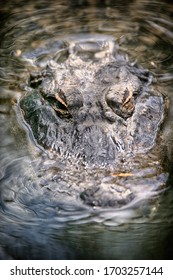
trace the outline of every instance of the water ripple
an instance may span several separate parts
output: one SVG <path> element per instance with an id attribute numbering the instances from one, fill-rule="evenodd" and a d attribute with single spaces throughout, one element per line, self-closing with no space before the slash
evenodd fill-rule
<path id="1" fill-rule="evenodd" d="M 165 1 L 156 0 L 126 1 L 104 1 L 43 1 L 20 1 L 14 0 L 1 7 L 2 20 L 0 53 L 1 57 L 0 64 L 0 133 L 3 137 L 0 149 L 0 245 L 0 257 L 17 259 L 24 258 L 109 258 L 113 259 L 122 258 L 164 258 L 172 243 L 172 219 L 173 197 L 171 188 L 161 195 L 162 189 L 168 176 L 155 169 L 150 168 L 141 170 L 136 162 L 135 178 L 131 179 L 134 189 L 138 191 L 138 196 L 132 203 L 119 209 L 99 209 L 99 207 L 86 208 L 79 201 L 72 203 L 69 194 L 67 204 L 61 199 L 63 193 L 56 194 L 56 184 L 52 183 L 52 193 L 46 186 L 46 182 L 52 181 L 51 172 L 60 172 L 66 185 L 65 178 L 70 179 L 72 183 L 82 186 L 83 178 L 76 182 L 74 174 L 70 175 L 69 171 L 64 172 L 63 165 L 51 167 L 53 161 L 47 162 L 48 167 L 43 170 L 46 179 L 43 183 L 39 167 L 41 152 L 33 143 L 31 133 L 24 129 L 21 118 L 18 113 L 16 103 L 20 96 L 24 93 L 20 84 L 26 84 L 31 71 L 39 70 L 45 66 L 48 60 L 61 51 L 66 51 L 65 40 L 69 35 L 79 37 L 83 34 L 95 34 L 112 36 L 119 47 L 119 51 L 127 54 L 127 59 L 132 63 L 139 63 L 145 68 L 150 70 L 162 86 L 161 91 L 167 96 L 173 98 L 172 92 L 173 72 L 173 23 L 172 18 L 173 6 Z M 103 184 L 116 184 L 116 179 L 105 176 Z M 149 189 L 146 184 L 140 185 L 140 180 L 142 176 L 151 183 Z M 171 141 L 170 132 L 166 130 L 167 141 Z M 169 122 L 172 118 L 173 112 L 169 113 Z M 122 184 L 128 185 L 127 181 L 122 179 Z M 172 186 L 171 178 L 167 185 Z M 151 171 L 152 179 L 147 177 Z M 129 244 L 134 249 L 129 251 Z M 168 244 L 165 251 L 164 244 Z M 95 184 L 99 183 L 95 179 Z M 62 192 L 64 187 L 62 182 Z"/>

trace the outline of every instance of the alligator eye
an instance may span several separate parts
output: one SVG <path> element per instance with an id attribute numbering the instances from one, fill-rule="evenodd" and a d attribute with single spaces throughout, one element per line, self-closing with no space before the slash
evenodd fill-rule
<path id="1" fill-rule="evenodd" d="M 125 118 L 126 118 L 130 117 L 133 113 L 135 106 L 134 98 L 132 95 L 132 97 L 128 99 L 128 100 L 124 102 L 122 108 L 122 112 Z"/>
<path id="2" fill-rule="evenodd" d="M 129 118 L 132 114 L 134 110 L 135 106 L 134 96 L 133 95 L 133 91 L 132 91 L 126 88 L 123 92 L 120 88 L 117 87 L 113 90 L 109 91 L 109 92 L 106 97 L 106 100 L 108 105 L 112 110 L 114 113 L 121 117 L 125 119 Z"/>
<path id="3" fill-rule="evenodd" d="M 70 115 L 67 104 L 65 98 L 65 97 L 62 91 L 59 88 L 58 92 L 49 94 L 46 95 L 45 98 L 50 104 L 52 107 L 57 113 L 60 117 L 70 117 Z"/>

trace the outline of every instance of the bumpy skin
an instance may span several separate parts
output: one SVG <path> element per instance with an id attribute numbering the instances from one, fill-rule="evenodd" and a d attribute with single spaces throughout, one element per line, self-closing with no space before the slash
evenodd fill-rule
<path id="1" fill-rule="evenodd" d="M 141 158 L 148 153 L 154 148 L 160 125 L 163 119 L 164 111 L 164 98 L 152 84 L 152 75 L 141 67 L 132 65 L 125 59 L 123 55 L 118 54 L 114 47 L 107 46 L 100 50 L 92 48 L 88 51 L 83 50 L 80 42 L 69 46 L 69 54 L 64 62 L 55 62 L 55 60 L 50 60 L 46 68 L 41 73 L 32 73 L 30 78 L 29 85 L 31 90 L 26 96 L 21 99 L 20 104 L 25 121 L 30 125 L 34 137 L 38 143 L 53 154 L 60 158 L 70 159 L 70 162 L 78 162 L 78 166 L 94 166 L 93 168 L 104 166 L 111 166 L 112 169 L 121 172 L 126 172 L 133 169 L 133 160 L 136 156 Z M 99 187 L 86 188 L 80 192 L 79 197 L 88 205 L 95 206 L 117 206 L 117 201 L 119 201 L 118 205 L 124 205 L 133 199 L 135 195 L 124 186 L 120 186 L 118 192 L 116 187 L 106 190 Z M 119 193 L 126 193 L 119 199 L 118 197 Z"/>

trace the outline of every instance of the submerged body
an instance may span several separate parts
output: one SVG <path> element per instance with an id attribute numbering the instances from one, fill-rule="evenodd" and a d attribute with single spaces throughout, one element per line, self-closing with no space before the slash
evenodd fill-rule
<path id="1" fill-rule="evenodd" d="M 63 161 L 73 176 L 77 176 L 77 182 L 68 186 L 71 181 L 68 174 L 65 187 L 63 183 L 63 200 L 68 200 L 67 193 L 70 193 L 70 200 L 79 200 L 82 205 L 108 207 L 122 207 L 136 198 L 136 192 L 140 193 L 145 185 L 152 185 L 151 190 L 158 188 L 166 182 L 162 172 L 160 152 L 157 145 L 159 137 L 160 125 L 164 119 L 165 107 L 164 99 L 157 86 L 153 84 L 153 77 L 148 71 L 128 61 L 125 56 L 117 51 L 117 47 L 113 40 L 104 40 L 94 43 L 91 38 L 86 41 L 72 43 L 68 44 L 68 53 L 65 58 L 60 55 L 55 59 L 51 59 L 46 68 L 40 72 L 31 74 L 29 81 L 29 93 L 21 99 L 20 104 L 24 118 L 30 127 L 36 142 L 50 152 L 52 159 L 59 162 Z M 56 186 L 56 190 L 61 193 L 61 177 Z M 93 175 L 100 179 L 93 183 Z M 104 182 L 105 174 L 110 178 Z M 53 183 L 49 182 L 49 189 Z M 83 175 L 84 181 L 80 182 Z M 58 200 L 62 197 L 60 193 Z M 63 174 L 63 182 L 65 177 Z"/>

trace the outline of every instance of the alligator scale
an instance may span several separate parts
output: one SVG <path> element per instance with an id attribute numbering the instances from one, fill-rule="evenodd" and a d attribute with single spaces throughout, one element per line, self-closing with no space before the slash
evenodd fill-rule
<path id="1" fill-rule="evenodd" d="M 56 189 L 57 199 L 78 203 L 85 206 L 112 207 L 118 208 L 126 205 L 135 199 L 139 199 L 141 193 L 150 185 L 151 193 L 162 186 L 165 182 L 161 165 L 161 156 L 157 145 L 161 139 L 160 126 L 164 118 L 165 106 L 164 97 L 154 82 L 152 74 L 137 64 L 129 62 L 126 55 L 121 53 L 113 40 L 104 39 L 94 42 L 91 37 L 86 40 L 67 43 L 68 51 L 66 57 L 52 57 L 45 68 L 40 71 L 31 74 L 28 82 L 27 93 L 20 101 L 20 107 L 25 121 L 29 126 L 36 142 L 51 154 L 51 158 L 56 162 L 63 162 L 70 171 L 58 176 L 62 179 L 56 181 L 54 172 L 45 187 L 55 184 L 52 189 Z M 69 184 L 70 176 L 77 177 L 76 183 Z M 66 182 L 61 185 L 60 181 Z"/>

